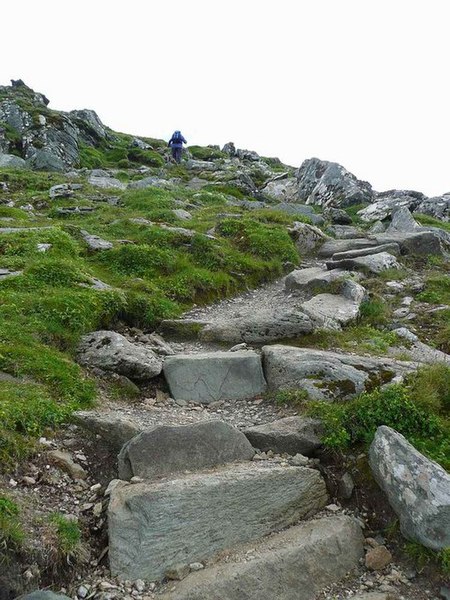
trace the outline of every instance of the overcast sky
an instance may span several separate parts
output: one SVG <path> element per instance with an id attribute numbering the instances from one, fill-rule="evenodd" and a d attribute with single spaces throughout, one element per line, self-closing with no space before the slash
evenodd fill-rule
<path id="1" fill-rule="evenodd" d="M 277 156 L 295 167 L 311 156 L 339 162 L 358 177 L 370 181 L 375 189 L 410 188 L 433 196 L 450 191 L 449 0 L 120 0 L 17 0 L 3 2 L 1 8 L 1 41 L 0 84 L 7 85 L 10 79 L 22 78 L 28 85 L 48 96 L 54 109 L 93 108 L 105 124 L 116 130 L 143 136 L 169 138 L 174 129 L 181 129 L 190 144 L 223 144 L 229 141 L 267 156 Z"/>

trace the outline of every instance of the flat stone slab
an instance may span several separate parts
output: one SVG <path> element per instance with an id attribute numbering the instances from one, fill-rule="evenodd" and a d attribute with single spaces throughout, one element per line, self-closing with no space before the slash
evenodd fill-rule
<path id="1" fill-rule="evenodd" d="M 161 600 L 266 600 L 310 600 L 325 587 L 340 580 L 350 571 L 357 568 L 359 559 L 363 556 L 363 538 L 359 525 L 349 517 L 340 516 L 309 521 L 267 538 L 257 545 L 246 546 L 225 562 L 189 575 L 186 579 L 176 585 L 176 590 L 162 595 Z M 383 600 L 378 597 L 372 600 Z"/>
<path id="2" fill-rule="evenodd" d="M 398 256 L 400 255 L 400 248 L 399 244 L 395 243 L 389 243 L 387 244 L 382 244 L 377 247 L 373 248 L 366 248 L 351 250 L 344 252 L 338 252 L 333 255 L 332 258 L 333 261 L 350 258 L 355 258 L 370 255 L 377 254 L 381 252 L 387 252 L 393 255 Z"/>
<path id="3" fill-rule="evenodd" d="M 276 453 L 286 453 L 293 455 L 298 453 L 308 456 L 312 456 L 316 450 L 322 446 L 320 437 L 322 430 L 322 426 L 320 420 L 296 416 L 291 416 L 261 425 L 252 427 L 247 429 L 243 432 L 251 443 L 253 447 L 257 448 L 264 452 L 271 450 Z"/>
<path id="4" fill-rule="evenodd" d="M 233 343 L 245 342 L 250 343 L 261 343 L 295 337 L 313 331 L 313 323 L 310 317 L 304 312 L 300 310 L 276 310 L 257 312 L 250 316 L 240 318 L 230 319 L 226 322 L 211 323 L 205 326 L 199 333 L 199 338 L 204 341 L 221 341 Z"/>
<path id="5" fill-rule="evenodd" d="M 216 352 L 193 354 L 183 354 L 167 357 L 164 363 L 163 371 L 169 386 L 173 399 L 200 402 L 206 404 L 220 400 L 235 400 L 251 398 L 263 394 L 266 388 L 266 384 L 262 369 L 261 358 L 256 352 L 250 351 L 226 352 L 221 351 Z"/>
<path id="6" fill-rule="evenodd" d="M 98 414 L 87 411 L 79 411 L 74 414 L 75 420 L 79 426 L 102 438 L 111 449 L 117 453 L 119 453 L 125 443 L 142 432 L 142 427 L 136 421 L 126 418 L 121 412 L 109 412 L 105 414 Z"/>
<path id="7" fill-rule="evenodd" d="M 333 260 L 326 263 L 327 268 L 331 270 L 337 268 L 355 270 L 377 274 L 388 269 L 399 269 L 401 266 L 392 254 L 383 251 L 378 253 L 352 258 L 337 260 Z"/>
<path id="8" fill-rule="evenodd" d="M 279 345 L 270 345 L 262 348 L 264 371 L 269 390 L 304 389 L 312 399 L 331 401 L 335 399 L 350 398 L 362 392 L 367 388 L 389 382 L 398 374 L 403 374 L 414 370 L 414 364 L 395 361 L 390 359 L 365 357 L 356 355 Z"/>
<path id="9" fill-rule="evenodd" d="M 319 248 L 318 257 L 327 258 L 338 252 L 341 252 L 353 250 L 359 250 L 364 248 L 375 247 L 379 245 L 379 243 L 376 239 L 360 238 L 356 238 L 352 239 L 337 239 L 327 241 Z"/>
<path id="10" fill-rule="evenodd" d="M 377 431 L 369 452 L 369 462 L 375 478 L 388 497 L 389 502 L 399 518 L 401 531 L 407 538 L 416 541 L 429 548 L 438 551 L 450 546 L 450 475 L 438 464 L 428 459 L 414 448 L 401 434 L 386 426 L 380 426 Z"/>
<path id="11" fill-rule="evenodd" d="M 175 473 L 186 471 L 196 471 L 209 468 L 235 461 L 248 461 L 252 459 L 255 453 L 247 437 L 236 428 L 222 421 L 216 420 L 189 425 L 179 426 L 164 425 L 155 426 L 142 432 L 124 445 L 118 457 L 119 478 L 127 480 L 134 476 L 138 476 L 145 479 L 153 479 Z"/>
<path id="12" fill-rule="evenodd" d="M 107 250 L 113 248 L 113 244 L 111 242 L 107 241 L 96 235 L 90 234 L 86 230 L 81 230 L 80 233 L 84 241 L 87 245 L 90 250 L 95 251 Z"/>
<path id="13" fill-rule="evenodd" d="M 299 520 L 314 513 L 326 505 L 327 495 L 325 482 L 317 470 L 299 467 L 264 466 L 250 462 L 246 464 L 230 465 L 211 472 L 191 474 L 160 482 L 133 484 L 117 487 L 112 491 L 108 511 L 109 554 L 111 575 L 131 580 L 138 578 L 151 581 L 162 578 L 167 571 L 178 566 L 206 560 L 237 544 L 255 540 L 281 528 L 290 526 Z"/>
<path id="14" fill-rule="evenodd" d="M 353 321 L 359 316 L 360 306 L 366 295 L 366 290 L 356 282 L 347 279 L 342 281 L 341 286 L 341 294 L 331 294 L 327 293 L 319 294 L 315 296 L 301 305 L 301 309 L 311 318 L 315 328 L 326 329 L 339 329 L 344 326 Z"/>

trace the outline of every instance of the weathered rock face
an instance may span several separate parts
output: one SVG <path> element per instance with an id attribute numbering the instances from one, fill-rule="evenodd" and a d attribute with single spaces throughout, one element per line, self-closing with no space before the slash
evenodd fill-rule
<path id="1" fill-rule="evenodd" d="M 370 184 L 359 180 L 339 164 L 313 158 L 304 161 L 297 174 L 298 186 L 298 198 L 307 203 L 327 207 L 344 207 L 365 202 L 371 202 L 373 198 L 373 192 Z"/>
<path id="2" fill-rule="evenodd" d="M 327 293 L 319 294 L 315 296 L 301 305 L 302 310 L 311 318 L 315 328 L 326 329 L 338 329 L 354 320 L 359 316 L 360 306 L 365 297 L 366 293 L 365 288 L 350 279 L 344 279 L 341 284 L 340 295 Z"/>
<path id="3" fill-rule="evenodd" d="M 293 455 L 298 453 L 307 456 L 313 455 L 316 450 L 322 446 L 320 438 L 322 429 L 321 422 L 317 420 L 303 417 L 294 416 L 288 417 L 262 425 L 257 426 L 246 429 L 244 433 L 251 443 L 253 447 L 257 448 L 264 452 L 271 450 L 277 453 L 287 453 Z"/>
<path id="4" fill-rule="evenodd" d="M 269 467 L 249 463 L 241 465 L 230 465 L 214 472 L 186 475 L 174 480 L 130 485 L 112 490 L 108 513 L 109 551 L 111 573 L 127 579 L 160 579 L 170 568 L 204 560 L 215 555 L 222 550 L 233 547 L 238 543 L 254 540 L 273 531 L 290 525 L 323 507 L 328 499 L 323 479 L 316 470 L 305 468 L 273 466 Z"/>
<path id="5" fill-rule="evenodd" d="M 299 292 L 308 296 L 327 291 L 336 286 L 335 282 L 339 282 L 351 276 L 349 271 L 338 269 L 328 271 L 319 267 L 312 267 L 304 269 L 297 269 L 288 274 L 285 279 L 285 289 L 290 292 Z"/>
<path id="6" fill-rule="evenodd" d="M 79 362 L 84 365 L 114 372 L 139 381 L 144 381 L 159 375 L 162 369 L 162 360 L 149 349 L 131 343 L 123 336 L 115 332 L 107 331 L 97 331 L 83 337 L 78 349 Z"/>
<path id="7" fill-rule="evenodd" d="M 74 416 L 78 424 L 95 435 L 101 437 L 112 450 L 117 453 L 121 450 L 125 443 L 142 432 L 142 426 L 132 420 L 124 418 L 121 413 L 109 413 L 106 415 L 101 415 L 85 411 L 78 411 Z"/>
<path id="8" fill-rule="evenodd" d="M 402 207 L 410 208 L 412 211 L 425 197 L 422 193 L 405 190 L 391 190 L 386 192 L 376 194 L 373 203 L 358 212 L 358 215 L 363 221 L 368 222 L 382 221 L 389 217 L 396 210 Z"/>
<path id="9" fill-rule="evenodd" d="M 36 93 L 21 81 L 20 85 L 1 86 L 0 91 L 4 99 L 0 103 L 0 151 L 6 154 L 13 153 L 21 156 L 31 168 L 38 170 L 63 171 L 79 163 L 79 140 L 92 146 L 110 136 L 94 111 L 85 110 L 66 113 L 51 110 L 47 107 L 48 101 L 42 94 Z"/>
<path id="10" fill-rule="evenodd" d="M 141 433 L 126 444 L 122 449 L 119 455 L 119 478 L 127 480 L 134 476 L 138 476 L 147 479 L 153 479 L 175 473 L 200 470 L 235 461 L 244 461 L 251 460 L 254 454 L 254 450 L 245 435 L 235 428 L 225 422 L 218 420 L 182 426 L 156 426 Z"/>
<path id="11" fill-rule="evenodd" d="M 368 358 L 355 355 L 277 345 L 263 347 L 263 359 L 264 371 L 269 390 L 288 389 L 305 389 L 311 398 L 331 401 L 337 398 L 349 398 L 362 392 L 368 387 L 390 381 L 394 376 L 412 369 L 407 363 L 399 364 L 389 359 Z"/>
<path id="12" fill-rule="evenodd" d="M 333 517 L 325 519 L 315 520 L 297 526 L 268 538 L 257 545 L 252 544 L 251 559 L 244 559 L 246 548 L 237 556 L 226 562 L 191 575 L 177 586 L 175 591 L 164 594 L 160 600 L 197 600 L 201 599 L 216 600 L 261 600 L 265 599 L 288 600 L 309 600 L 315 597 L 317 592 L 330 584 L 338 581 L 358 565 L 358 561 L 363 555 L 363 539 L 359 526 L 350 517 Z M 385 600 L 379 598 L 372 600 Z"/>
<path id="13" fill-rule="evenodd" d="M 383 426 L 378 428 L 369 452 L 369 460 L 374 475 L 379 485 L 385 492 L 392 507 L 399 517 L 402 533 L 408 538 L 419 542 L 425 546 L 434 550 L 439 550 L 450 546 L 450 475 L 439 465 L 429 460 L 420 453 L 400 434 L 388 427 Z"/>
<path id="14" fill-rule="evenodd" d="M 0 154 L 0 168 L 6 168 L 23 169 L 27 168 L 27 164 L 25 160 L 15 155 L 9 154 Z"/>
<path id="15" fill-rule="evenodd" d="M 319 257 L 328 258 L 339 252 L 344 252 L 375 247 L 380 244 L 376 239 L 358 238 L 349 239 L 328 240 L 319 248 Z"/>
<path id="16" fill-rule="evenodd" d="M 220 400 L 242 399 L 256 397 L 265 391 L 266 385 L 259 355 L 252 351 L 230 352 L 216 352 L 193 354 L 177 355 L 166 358 L 164 365 L 164 374 L 169 385 L 172 396 L 176 399 L 199 402 L 207 404 Z"/>
<path id="17" fill-rule="evenodd" d="M 298 198 L 298 185 L 296 177 L 285 177 L 287 178 L 273 180 L 267 183 L 262 192 L 271 198 L 280 202 L 295 202 Z"/>

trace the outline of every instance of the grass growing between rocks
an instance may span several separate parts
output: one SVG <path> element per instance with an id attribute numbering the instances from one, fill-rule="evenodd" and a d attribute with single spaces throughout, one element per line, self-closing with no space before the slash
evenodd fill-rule
<path id="1" fill-rule="evenodd" d="M 326 403 L 322 402 L 311 402 L 307 409 L 308 414 L 323 419 L 325 430 L 323 441 L 327 448 L 338 451 L 347 450 L 354 446 L 366 446 L 370 444 L 378 426 L 385 425 L 391 427 L 406 437 L 419 451 L 440 464 L 446 469 L 450 470 L 450 367 L 440 364 L 424 367 L 407 377 L 404 384 L 396 384 L 367 393 L 347 402 Z"/>
<path id="2" fill-rule="evenodd" d="M 20 510 L 16 503 L 6 496 L 0 496 L 0 547 L 3 547 L 8 550 L 15 550 L 20 548 L 24 539 L 24 535 L 20 521 Z"/>
<path id="3" fill-rule="evenodd" d="M 0 192 L 18 202 L 29 201 L 33 194 L 47 203 L 38 215 L 30 217 L 30 227 L 45 225 L 45 229 L 5 233 L 0 238 L 0 268 L 21 271 L 21 275 L 0 280 L 0 461 L 4 469 L 30 452 L 33 440 L 66 420 L 74 410 L 88 406 L 96 399 L 96 387 L 74 361 L 77 344 L 82 335 L 93 330 L 111 328 L 122 323 L 153 330 L 161 319 L 175 317 L 192 305 L 214 301 L 269 280 L 282 273 L 286 261 L 298 263 L 298 255 L 284 224 L 263 214 L 250 218 L 243 216 L 237 229 L 231 219 L 218 222 L 217 213 L 223 211 L 225 200 L 223 193 L 216 190 L 208 193 L 208 203 L 203 203 L 203 196 L 184 188 L 168 191 L 157 188 L 120 192 L 120 206 L 111 206 L 105 202 L 91 201 L 92 188 L 86 183 L 72 198 L 49 201 L 48 188 L 62 180 L 59 175 L 1 170 L 0 180 L 8 182 L 9 192 Z M 113 242 L 113 249 L 91 253 L 81 238 L 80 228 Z M 85 215 L 58 216 L 56 208 L 75 204 L 91 206 L 96 210 Z M 178 219 L 173 211 L 179 201 L 193 202 L 194 218 L 187 223 Z M 100 291 L 90 286 L 95 277 L 112 287 Z M 7 226 L 23 226 L 22 210 Z M 218 229 L 213 240 L 203 234 L 211 225 Z M 189 227 L 193 233 L 188 233 L 168 227 Z M 39 250 L 38 244 L 50 244 L 45 253 Z"/>

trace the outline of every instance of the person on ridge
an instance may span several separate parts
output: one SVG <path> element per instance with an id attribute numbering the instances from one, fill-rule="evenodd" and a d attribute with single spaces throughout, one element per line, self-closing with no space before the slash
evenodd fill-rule
<path id="1" fill-rule="evenodd" d="M 172 151 L 172 156 L 178 165 L 181 161 L 181 157 L 183 148 L 183 143 L 186 144 L 187 142 L 183 136 L 180 131 L 176 130 L 172 136 L 168 144 Z"/>

